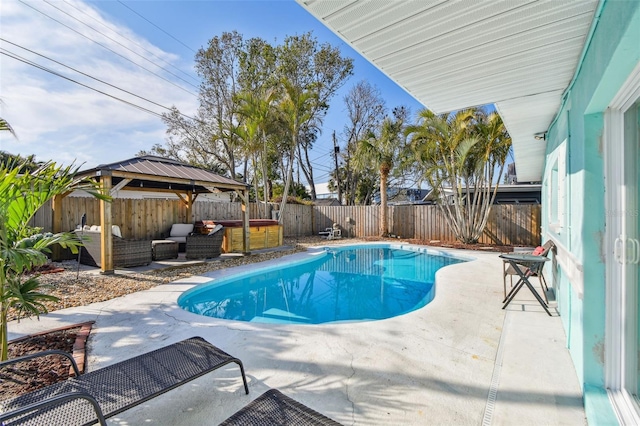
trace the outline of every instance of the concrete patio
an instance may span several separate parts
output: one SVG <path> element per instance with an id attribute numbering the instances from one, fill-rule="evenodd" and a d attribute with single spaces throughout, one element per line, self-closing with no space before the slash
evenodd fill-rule
<path id="1" fill-rule="evenodd" d="M 476 260 L 443 268 L 437 274 L 436 298 L 425 307 L 405 315 L 381 321 L 314 325 L 286 325 L 237 322 L 199 316 L 180 309 L 175 302 L 181 293 L 197 284 L 256 267 L 256 264 L 213 272 L 207 277 L 192 277 L 105 302 L 53 312 L 36 320 L 9 323 L 10 339 L 36 332 L 90 320 L 96 321 L 89 340 L 88 369 L 94 369 L 193 336 L 200 336 L 243 361 L 249 381 L 250 395 L 244 394 L 237 367 L 227 366 L 111 419 L 110 424 L 131 425 L 147 424 L 186 425 L 217 424 L 270 388 L 274 388 L 345 425 L 434 424 L 481 425 L 586 425 L 581 390 L 565 344 L 566 338 L 557 312 L 550 318 L 524 288 L 507 310 L 502 310 L 502 262 L 495 253 L 448 250 Z M 297 259 L 310 254 L 298 253 L 286 259 Z M 264 263 L 283 264 L 285 257 Z"/>

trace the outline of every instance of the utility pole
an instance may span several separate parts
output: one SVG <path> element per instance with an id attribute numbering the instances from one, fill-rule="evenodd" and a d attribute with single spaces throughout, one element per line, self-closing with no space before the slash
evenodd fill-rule
<path id="1" fill-rule="evenodd" d="M 334 151 L 335 169 L 336 179 L 338 191 L 338 200 L 342 205 L 342 191 L 341 187 L 339 171 L 338 162 L 339 147 L 336 140 L 335 130 L 334 129 L 333 135 Z"/>

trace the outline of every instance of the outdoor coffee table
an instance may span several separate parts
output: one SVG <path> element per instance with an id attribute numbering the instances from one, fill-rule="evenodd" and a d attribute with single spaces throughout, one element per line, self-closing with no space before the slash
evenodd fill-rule
<path id="1" fill-rule="evenodd" d="M 152 240 L 152 256 L 153 260 L 158 260 L 173 259 L 178 257 L 179 243 L 171 240 Z"/>
<path id="2" fill-rule="evenodd" d="M 499 257 L 507 261 L 512 266 L 519 276 L 520 278 L 517 284 L 512 288 L 503 301 L 504 304 L 502 309 L 506 308 L 521 288 L 526 285 L 546 312 L 551 316 L 548 306 L 528 280 L 530 272 L 530 270 L 536 270 L 542 268 L 544 262 L 549 260 L 547 257 L 528 254 L 502 254 Z M 522 264 L 524 263 L 528 265 L 528 267 Z"/>

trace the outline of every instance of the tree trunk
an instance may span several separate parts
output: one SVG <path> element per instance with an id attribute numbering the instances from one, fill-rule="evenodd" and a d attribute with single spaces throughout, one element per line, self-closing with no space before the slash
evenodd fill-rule
<path id="1" fill-rule="evenodd" d="M 293 143 L 289 155 L 289 162 L 287 176 L 285 182 L 285 186 L 283 190 L 283 196 L 280 207 L 279 222 L 281 225 L 284 213 L 287 203 L 290 186 L 293 179 L 293 166 L 295 158 L 295 149 L 297 145 L 297 138 L 294 132 L 292 143 Z"/>
<path id="2" fill-rule="evenodd" d="M 7 324 L 8 312 L 8 308 L 5 302 L 0 302 L 0 357 L 0 361 L 6 361 L 8 358 L 8 328 Z"/>
<path id="3" fill-rule="evenodd" d="M 264 200 L 264 217 L 267 218 L 268 208 L 267 204 L 269 200 L 270 194 L 270 190 L 269 185 L 267 163 L 268 154 L 267 139 L 265 133 L 263 129 L 263 142 L 262 163 L 263 182 Z"/>
<path id="4" fill-rule="evenodd" d="M 388 170 L 381 169 L 380 184 L 380 197 L 381 201 L 380 206 L 380 236 L 384 237 L 388 235 L 387 205 L 387 180 Z"/>

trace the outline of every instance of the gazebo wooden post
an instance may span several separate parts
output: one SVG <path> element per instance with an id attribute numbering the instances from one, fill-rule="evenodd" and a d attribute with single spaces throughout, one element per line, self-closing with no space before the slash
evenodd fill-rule
<path id="1" fill-rule="evenodd" d="M 243 255 L 250 255 L 250 231 L 249 224 L 250 214 L 249 209 L 249 192 L 248 187 L 245 187 L 241 193 L 237 188 L 235 191 L 241 198 L 242 221 L 243 223 Z"/>
<path id="2" fill-rule="evenodd" d="M 63 194 L 55 195 L 52 200 L 52 220 L 51 227 L 53 234 L 63 232 L 63 223 L 62 200 L 69 192 Z M 56 261 L 60 261 L 62 258 L 62 248 L 57 244 L 52 247 L 52 260 Z"/>
<path id="3" fill-rule="evenodd" d="M 101 274 L 114 274 L 113 252 L 112 229 L 112 210 L 111 203 L 100 199 L 100 216 L 101 230 L 100 234 L 101 242 Z M 111 171 L 100 171 L 100 182 L 102 193 L 109 194 L 112 186 L 112 180 Z"/>
<path id="4" fill-rule="evenodd" d="M 193 221 L 192 213 L 193 211 L 193 203 L 194 199 L 192 190 L 188 190 L 186 194 L 186 200 L 185 200 L 187 219 L 186 223 L 192 223 Z"/>

